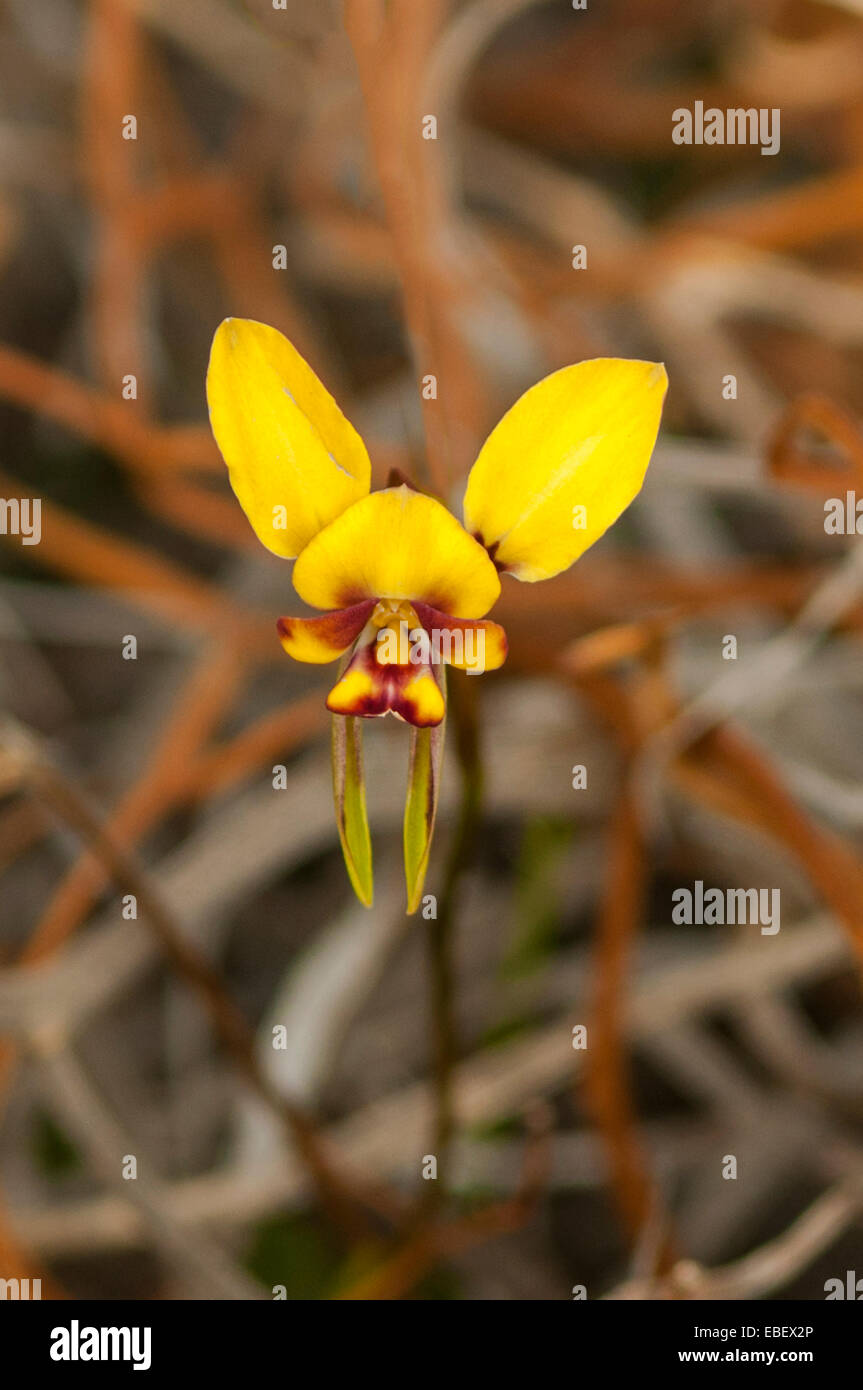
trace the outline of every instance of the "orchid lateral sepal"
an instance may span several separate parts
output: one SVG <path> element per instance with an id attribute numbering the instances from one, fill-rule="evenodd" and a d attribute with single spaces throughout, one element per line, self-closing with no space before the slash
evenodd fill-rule
<path id="1" fill-rule="evenodd" d="M 445 717 L 438 725 L 424 728 L 411 727 L 407 792 L 403 826 L 404 861 L 407 892 L 407 915 L 413 914 L 420 905 L 429 859 L 436 818 L 441 776 L 446 721 Z M 446 667 L 440 664 L 435 673 L 445 697 L 446 691 Z"/>
<path id="2" fill-rule="evenodd" d="M 337 826 L 344 860 L 351 883 L 358 898 L 367 907 L 371 907 L 373 900 L 373 865 L 371 840 L 367 814 L 363 765 L 361 720 L 357 717 L 334 714 L 332 718 L 332 759 L 333 789 Z"/>

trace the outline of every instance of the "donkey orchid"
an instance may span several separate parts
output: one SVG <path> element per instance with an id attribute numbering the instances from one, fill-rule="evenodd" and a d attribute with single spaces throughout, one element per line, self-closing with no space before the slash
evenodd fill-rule
<path id="1" fill-rule="evenodd" d="M 339 832 L 348 873 L 362 903 L 372 904 L 372 860 L 365 801 L 359 719 L 392 713 L 413 726 L 404 838 L 409 913 L 420 903 L 432 836 L 442 754 L 446 664 L 473 672 L 499 668 L 506 657 L 504 629 L 485 617 L 499 596 L 501 572 L 531 583 L 564 571 L 612 525 L 640 490 L 657 435 L 667 380 L 662 364 L 622 359 L 596 359 L 560 369 L 529 389 L 502 418 L 482 447 L 468 478 L 462 525 L 440 501 L 405 484 L 370 492 L 371 464 L 363 441 L 301 355 L 277 329 L 249 320 L 226 319 L 215 333 L 206 380 L 210 422 L 234 491 L 260 541 L 277 555 L 294 560 L 293 583 L 299 597 L 323 616 L 278 619 L 281 644 L 294 659 L 310 663 L 343 662 L 326 702 L 332 712 L 334 788 Z"/>

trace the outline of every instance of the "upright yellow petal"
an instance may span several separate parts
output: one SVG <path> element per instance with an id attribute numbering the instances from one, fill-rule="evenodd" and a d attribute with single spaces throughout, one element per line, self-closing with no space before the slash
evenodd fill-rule
<path id="1" fill-rule="evenodd" d="M 662 364 L 622 359 L 594 359 L 558 370 L 527 391 L 502 418 L 484 445 L 470 473 L 464 504 L 465 527 L 491 549 L 496 563 L 520 579 L 530 582 L 548 578 L 566 569 L 614 523 L 640 490 L 657 435 L 668 377 Z"/>
<path id="2" fill-rule="evenodd" d="M 229 470 L 231 485 L 259 539 L 274 553 L 293 559 L 316 533 L 370 490 L 370 463 L 364 443 L 312 370 L 288 340 L 274 328 L 249 320 L 228 318 L 220 325 L 213 340 L 207 377 L 207 393 L 212 431 Z"/>
<path id="3" fill-rule="evenodd" d="M 483 548 L 437 500 L 403 485 L 370 494 L 345 512 L 311 540 L 294 565 L 293 580 L 296 590 L 307 603 L 318 608 L 345 608 L 372 597 L 424 601 L 450 615 L 466 618 L 481 618 L 499 597 L 500 584 L 496 569 Z"/>

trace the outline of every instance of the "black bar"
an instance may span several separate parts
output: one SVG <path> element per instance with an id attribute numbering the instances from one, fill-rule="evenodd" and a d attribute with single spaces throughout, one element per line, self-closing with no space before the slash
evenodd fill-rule
<path id="1" fill-rule="evenodd" d="M 561 1345 L 573 1375 L 598 1365 L 608 1372 L 687 1370 L 707 1366 L 759 1366 L 767 1372 L 795 1365 L 820 1375 L 855 1364 L 863 1322 L 860 1309 L 842 1301 L 730 1303 L 680 1302 L 592 1302 L 465 1305 L 409 1302 L 384 1307 L 276 1301 L 242 1303 L 183 1302 L 9 1302 L 0 1308 L 0 1339 L 4 1366 L 17 1365 L 17 1374 L 47 1373 L 52 1382 L 128 1374 L 136 1381 L 178 1372 L 263 1377 L 280 1367 L 286 1380 L 309 1378 L 308 1357 L 328 1379 L 342 1357 L 354 1375 L 390 1365 L 383 1384 L 419 1376 L 426 1384 L 433 1369 L 463 1375 L 473 1363 L 485 1382 L 496 1359 L 511 1368 L 513 1357 L 537 1363 L 531 1384 L 544 1380 L 549 1354 Z M 93 1349 L 103 1353 L 102 1329 L 117 1329 L 104 1337 L 105 1360 L 85 1359 Z M 73 1355 L 79 1359 L 53 1359 L 52 1350 Z M 412 1349 L 406 1358 L 403 1337 Z"/>

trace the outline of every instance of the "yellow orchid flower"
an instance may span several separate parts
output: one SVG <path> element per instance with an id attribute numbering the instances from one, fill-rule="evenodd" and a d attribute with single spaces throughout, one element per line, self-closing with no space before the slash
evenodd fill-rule
<path id="1" fill-rule="evenodd" d="M 485 617 L 500 595 L 501 572 L 531 583 L 567 569 L 618 518 L 640 490 L 657 435 L 667 380 L 662 364 L 610 358 L 582 362 L 556 371 L 523 394 L 492 431 L 469 474 L 462 525 L 440 501 L 405 484 L 370 493 L 370 460 L 362 440 L 301 355 L 276 329 L 253 321 L 227 318 L 215 333 L 206 380 L 211 425 L 236 495 L 260 541 L 277 555 L 294 560 L 293 584 L 300 597 L 323 616 L 277 620 L 282 645 L 293 658 L 310 663 L 344 662 L 326 703 L 334 715 L 333 764 L 338 827 L 348 870 L 360 900 L 371 904 L 372 870 L 358 719 L 393 713 L 413 727 L 404 837 L 409 912 L 419 905 L 434 823 L 446 704 L 444 672 L 447 664 L 473 672 L 499 668 L 507 656 L 504 630 Z"/>

